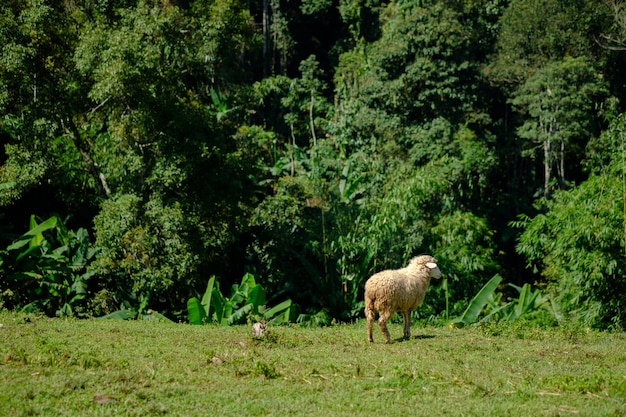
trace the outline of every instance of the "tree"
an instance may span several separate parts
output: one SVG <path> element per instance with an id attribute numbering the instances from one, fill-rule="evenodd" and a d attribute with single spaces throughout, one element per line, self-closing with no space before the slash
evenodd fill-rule
<path id="1" fill-rule="evenodd" d="M 567 184 L 566 173 L 566 153 L 582 152 L 585 142 L 594 132 L 594 118 L 599 116 L 597 110 L 599 103 L 607 93 L 605 84 L 599 75 L 585 58 L 567 58 L 545 66 L 528 79 L 516 92 L 511 103 L 528 118 L 517 130 L 519 136 L 533 144 L 539 144 L 542 149 L 544 176 L 543 196 L 547 198 L 551 195 L 553 172 L 555 165 L 560 188 L 565 188 Z M 533 147 L 526 147 L 530 152 L 534 152 Z"/>
<path id="2" fill-rule="evenodd" d="M 621 0 L 604 0 L 604 2 L 610 9 L 613 13 L 614 18 L 614 22 L 613 26 L 601 34 L 601 45 L 606 48 L 616 50 L 626 50 L 626 4 Z"/>
<path id="3" fill-rule="evenodd" d="M 191 2 L 184 9 L 172 3 L 148 0 L 105 2 L 93 6 L 50 0 L 25 1 L 17 0 L 2 6 L 2 30 L 8 42 L 0 53 L 0 104 L 5 115 L 0 126 L 1 134 L 8 139 L 4 149 L 7 159 L 0 170 L 2 204 L 26 204 L 22 197 L 26 191 L 51 188 L 53 193 L 63 196 L 69 212 L 82 212 L 86 206 L 91 212 L 81 224 L 90 228 L 94 214 L 94 235 L 103 252 L 91 269 L 96 275 L 89 283 L 120 294 L 134 292 L 136 297 L 150 297 L 155 306 L 171 309 L 184 304 L 192 287 L 203 279 L 204 272 L 218 273 L 229 269 L 226 253 L 239 235 L 236 219 L 246 207 L 247 173 L 233 138 L 236 128 L 231 120 L 239 109 L 235 103 L 240 81 L 248 79 L 246 60 L 250 48 L 256 48 L 247 4 L 239 1 Z"/>
<path id="4" fill-rule="evenodd" d="M 359 44 L 351 51 L 343 55 L 335 75 L 338 96 L 342 100 L 338 110 L 350 117 L 355 113 L 364 112 L 363 121 L 355 115 L 355 124 L 352 130 L 363 129 L 352 133 L 347 130 L 348 135 L 360 142 L 363 137 L 367 142 L 372 134 L 390 137 L 396 137 L 395 141 L 402 142 L 402 133 L 398 132 L 398 126 L 429 124 L 435 118 L 443 118 L 455 124 L 469 116 L 475 118 L 474 112 L 480 112 L 476 95 L 478 67 L 472 58 L 471 35 L 461 23 L 459 14 L 442 2 L 427 2 L 425 6 L 415 2 L 396 2 L 388 4 L 381 16 L 382 24 L 382 37 L 370 44 Z"/>
<path id="5" fill-rule="evenodd" d="M 39 186 L 44 178 L 48 178 L 50 187 L 57 190 L 64 203 L 74 207 L 88 202 L 93 195 L 105 198 L 111 193 L 107 178 L 100 168 L 100 162 L 93 154 L 86 129 L 78 121 L 91 110 L 86 99 L 87 92 L 72 62 L 72 52 L 78 41 L 78 24 L 72 15 L 72 10 L 59 1 L 38 0 L 33 2 L 17 0 L 2 4 L 0 11 L 1 29 L 4 46 L 0 54 L 0 111 L 4 115 L 0 123 L 0 129 L 6 141 L 4 151 L 7 159 L 0 171 L 0 181 L 10 184 L 2 193 L 1 203 L 7 205 L 18 201 L 21 196 Z M 86 180 L 91 184 L 89 191 L 73 195 L 68 189 L 79 189 Z"/>
<path id="6" fill-rule="evenodd" d="M 596 41 L 604 30 L 610 26 L 612 18 L 609 8 L 602 2 L 583 0 L 564 1 L 558 0 L 512 0 L 500 20 L 500 28 L 497 46 L 497 53 L 487 70 L 489 78 L 509 91 L 522 84 L 540 68 L 549 63 L 561 60 L 566 57 L 584 57 L 602 63 L 604 52 L 597 45 Z"/>
<path id="7" fill-rule="evenodd" d="M 246 68 L 241 56 L 248 43 L 250 17 L 240 2 L 225 0 L 206 5 L 193 3 L 194 19 L 177 7 L 140 2 L 137 6 L 119 10 L 116 24 L 100 22 L 85 30 L 76 52 L 77 67 L 90 86 L 89 98 L 99 104 L 97 115 L 107 131 L 99 137 L 98 144 L 114 193 L 94 220 L 96 243 L 104 249 L 94 267 L 105 286 L 151 298 L 154 307 L 176 308 L 185 303 L 190 291 L 204 280 L 207 273 L 222 274 L 229 269 L 228 252 L 240 234 L 238 222 L 253 191 L 248 185 L 247 170 L 233 138 L 236 131 L 233 121 L 240 110 L 234 102 L 244 72 L 232 71 L 236 67 Z"/>

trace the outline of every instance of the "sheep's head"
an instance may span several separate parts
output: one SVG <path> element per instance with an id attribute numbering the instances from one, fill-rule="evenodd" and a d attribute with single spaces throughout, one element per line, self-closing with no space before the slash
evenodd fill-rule
<path id="1" fill-rule="evenodd" d="M 423 255 L 415 257 L 411 260 L 411 264 L 416 265 L 425 265 L 429 269 L 431 278 L 441 278 L 442 274 L 436 262 L 435 258 L 429 255 Z"/>
<path id="2" fill-rule="evenodd" d="M 435 278 L 441 278 L 442 274 L 436 262 L 428 262 L 424 265 L 426 265 L 426 267 L 430 269 L 430 277 Z"/>

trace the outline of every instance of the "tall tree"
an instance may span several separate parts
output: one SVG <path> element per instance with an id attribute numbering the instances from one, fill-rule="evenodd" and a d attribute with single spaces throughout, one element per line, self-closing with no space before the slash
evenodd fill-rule
<path id="1" fill-rule="evenodd" d="M 36 187 L 46 178 L 51 186 L 58 189 L 68 205 L 75 205 L 73 200 L 84 203 L 92 192 L 106 199 L 111 193 L 108 181 L 92 148 L 89 135 L 80 122 L 94 110 L 87 98 L 87 91 L 73 63 L 72 51 L 77 45 L 81 18 L 74 19 L 72 6 L 63 2 L 43 0 L 29 1 L 16 0 L 3 4 L 0 10 L 3 45 L 0 55 L 0 110 L 4 115 L 0 127 L 6 140 L 5 145 L 6 161 L 0 172 L 0 179 L 12 185 L 4 190 L 2 200 L 6 204 L 16 200 L 25 192 Z M 86 180 L 81 171 L 91 177 L 88 181 L 91 185 L 89 193 L 68 194 L 67 190 L 80 188 L 79 184 Z M 24 169 L 15 169 L 19 165 Z"/>
<path id="2" fill-rule="evenodd" d="M 84 31 L 75 55 L 77 67 L 90 84 L 89 98 L 101 104 L 97 113 L 108 129 L 101 139 L 99 150 L 107 162 L 106 169 L 115 187 L 115 197 L 105 204 L 95 220 L 96 243 L 104 249 L 94 268 L 108 285 L 151 297 L 151 302 L 166 306 L 180 306 L 191 289 L 210 273 L 223 273 L 228 270 L 230 246 L 238 239 L 239 226 L 235 220 L 240 216 L 250 193 L 246 193 L 247 175 L 233 136 L 236 130 L 233 120 L 241 110 L 235 104 L 239 83 L 248 78 L 245 73 L 247 48 L 255 46 L 250 29 L 250 17 L 243 2 L 224 0 L 211 3 L 195 2 L 191 3 L 192 17 L 179 7 L 141 1 L 134 7 L 119 10 L 116 23 L 99 22 Z"/>
<path id="3" fill-rule="evenodd" d="M 612 16 L 606 3 L 586 0 L 563 1 L 559 0 L 512 0 L 500 20 L 500 29 L 497 46 L 497 53 L 488 71 L 490 78 L 509 89 L 518 87 L 537 70 L 548 63 L 560 60 L 567 56 L 576 57 L 583 56 L 595 61 L 602 61 L 605 54 L 597 45 L 596 41 L 611 24 Z"/>
<path id="4" fill-rule="evenodd" d="M 572 153 L 573 158 L 580 159 L 587 140 L 594 134 L 594 119 L 600 116 L 597 110 L 601 101 L 607 94 L 606 86 L 601 77 L 585 58 L 565 58 L 564 60 L 549 64 L 539 70 L 517 90 L 511 102 L 518 110 L 527 115 L 527 119 L 518 129 L 518 135 L 532 144 L 540 144 L 542 151 L 544 174 L 543 195 L 547 198 L 551 197 L 553 171 L 556 167 L 556 175 L 560 188 L 565 188 L 567 184 L 566 171 L 566 153 Z M 528 152 L 534 152 L 533 146 L 527 146 Z"/>
<path id="5" fill-rule="evenodd" d="M 334 78 L 339 102 L 336 119 L 341 124 L 336 138 L 341 141 L 345 135 L 349 146 L 373 145 L 379 149 L 391 150 L 397 145 L 406 150 L 417 144 L 420 135 L 407 129 L 423 128 L 430 129 L 434 121 L 442 119 L 455 125 L 459 123 L 473 123 L 480 120 L 484 115 L 478 95 L 478 63 L 473 57 L 472 34 L 461 21 L 461 14 L 443 2 L 415 2 L 402 1 L 390 3 L 381 13 L 382 33 L 380 39 L 370 43 L 359 44 L 353 50 L 342 55 Z"/>

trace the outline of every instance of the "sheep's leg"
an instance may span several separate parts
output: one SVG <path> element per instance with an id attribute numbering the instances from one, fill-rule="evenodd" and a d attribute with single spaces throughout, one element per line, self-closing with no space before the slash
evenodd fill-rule
<path id="1" fill-rule="evenodd" d="M 406 339 L 410 339 L 411 334 L 410 330 L 411 322 L 411 312 L 409 311 L 402 311 L 404 326 L 404 338 Z"/>
<path id="2" fill-rule="evenodd" d="M 372 330 L 373 322 L 375 318 L 375 313 L 373 310 L 366 308 L 365 311 L 367 327 L 367 331 L 368 339 L 370 343 L 373 343 L 373 337 Z"/>
<path id="3" fill-rule="evenodd" d="M 380 313 L 379 322 L 379 326 L 381 331 L 384 335 L 388 344 L 392 343 L 389 331 L 386 324 L 387 322 L 390 318 L 392 314 L 391 312 L 385 311 Z"/>

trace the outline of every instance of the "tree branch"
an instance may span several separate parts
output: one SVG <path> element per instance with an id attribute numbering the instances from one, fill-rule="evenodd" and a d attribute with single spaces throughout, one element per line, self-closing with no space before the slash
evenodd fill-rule
<path id="1" fill-rule="evenodd" d="M 90 154 L 87 143 L 82 138 L 78 129 L 72 119 L 68 117 L 67 122 L 67 127 L 63 126 L 68 133 L 72 141 L 78 150 L 86 165 L 88 170 L 94 179 L 96 186 L 100 195 L 105 198 L 109 198 L 111 195 L 111 191 L 107 181 L 106 177 L 97 164 L 93 159 Z"/>

